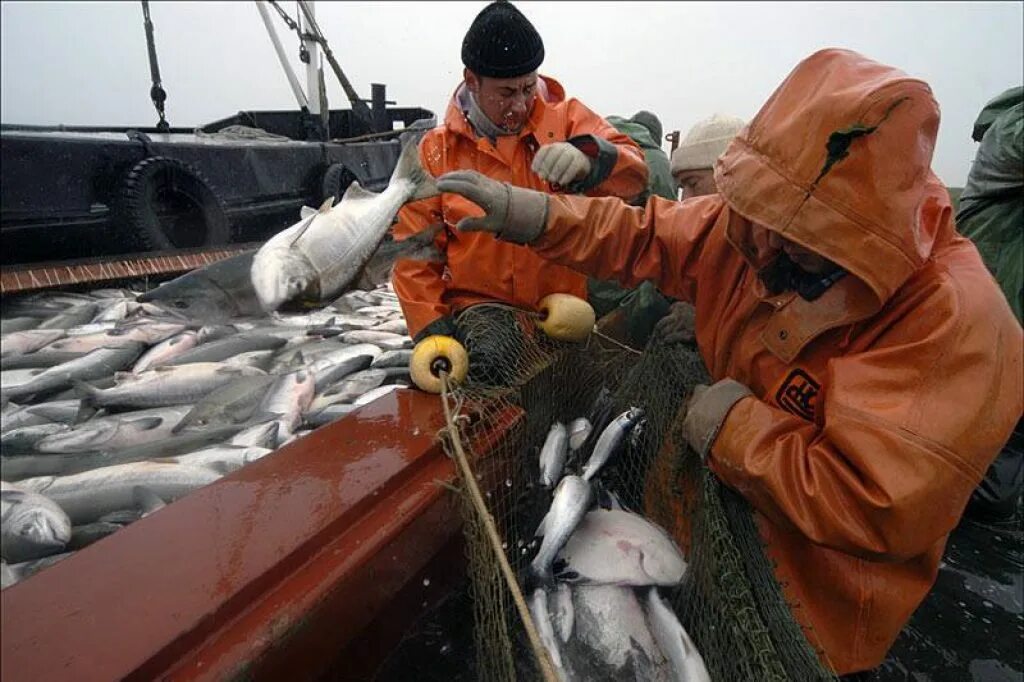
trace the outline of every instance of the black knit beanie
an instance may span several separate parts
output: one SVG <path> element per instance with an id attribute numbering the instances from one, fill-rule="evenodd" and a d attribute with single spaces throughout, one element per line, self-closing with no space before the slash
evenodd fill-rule
<path id="1" fill-rule="evenodd" d="M 544 48 L 542 39 L 528 19 L 509 2 L 498 0 L 485 7 L 475 18 L 464 39 L 462 47 L 462 61 L 467 68 L 480 76 L 498 78 L 512 78 L 534 72 L 544 60 Z"/>

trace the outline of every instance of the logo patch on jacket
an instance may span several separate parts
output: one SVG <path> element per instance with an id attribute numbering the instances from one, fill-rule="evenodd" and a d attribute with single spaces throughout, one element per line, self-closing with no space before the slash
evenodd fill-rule
<path id="1" fill-rule="evenodd" d="M 794 369 L 783 382 L 775 397 L 777 404 L 783 409 L 797 416 L 809 421 L 814 421 L 817 397 L 821 389 L 821 384 L 802 369 Z"/>

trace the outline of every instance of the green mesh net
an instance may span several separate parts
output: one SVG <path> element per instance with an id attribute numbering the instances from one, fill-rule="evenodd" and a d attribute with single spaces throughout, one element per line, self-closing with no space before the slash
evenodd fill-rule
<path id="1" fill-rule="evenodd" d="M 499 533 L 505 554 L 523 584 L 539 543 L 534 532 L 550 504 L 550 492 L 539 485 L 539 451 L 553 422 L 588 417 L 594 426 L 589 442 L 579 451 L 587 454 L 605 424 L 630 407 L 642 408 L 647 418 L 600 474 L 600 485 L 616 494 L 626 508 L 641 513 L 670 532 L 679 542 L 689 564 L 683 583 L 665 596 L 701 653 L 713 680 L 831 680 L 837 678 L 824 668 L 786 602 L 761 544 L 750 507 L 740 497 L 722 486 L 682 443 L 678 430 L 680 408 L 696 384 L 711 382 L 699 354 L 690 346 L 650 344 L 641 352 L 596 334 L 583 344 L 553 341 L 536 327 L 536 316 L 497 305 L 478 305 L 463 312 L 459 319 L 460 339 L 471 354 L 470 378 L 455 390 L 460 437 Z M 469 572 L 479 679 L 489 681 L 539 680 L 539 670 L 505 581 L 477 514 L 463 494 Z M 583 463 L 569 459 L 565 473 L 578 472 Z"/>

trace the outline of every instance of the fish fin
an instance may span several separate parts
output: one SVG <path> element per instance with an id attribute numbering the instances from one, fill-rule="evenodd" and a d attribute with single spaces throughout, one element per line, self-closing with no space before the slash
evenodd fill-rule
<path id="1" fill-rule="evenodd" d="M 133 486 L 132 491 L 133 503 L 138 507 L 144 517 L 166 506 L 166 502 L 161 498 L 152 490 L 144 486 Z"/>
<path id="2" fill-rule="evenodd" d="M 148 431 L 157 428 L 163 423 L 164 419 L 158 416 L 150 416 L 146 417 L 137 417 L 123 420 L 125 424 L 129 424 L 133 427 L 141 431 Z"/>
<path id="3" fill-rule="evenodd" d="M 308 229 L 319 213 L 315 212 L 309 216 L 304 224 L 298 229 L 289 246 L 294 246 Z"/>
<path id="4" fill-rule="evenodd" d="M 79 408 L 72 422 L 72 425 L 78 425 L 87 421 L 96 415 L 98 411 L 97 407 L 88 402 L 84 398 L 80 402 Z"/>
<path id="5" fill-rule="evenodd" d="M 348 201 L 367 200 L 372 199 L 378 196 L 377 194 L 366 189 L 361 186 L 358 181 L 352 181 L 349 185 L 342 197 L 342 202 Z"/>
<path id="6" fill-rule="evenodd" d="M 324 200 L 317 212 L 321 214 L 325 214 L 329 212 L 333 206 L 334 202 L 334 196 L 331 196 Z"/>
<path id="7" fill-rule="evenodd" d="M 71 382 L 74 388 L 77 389 L 82 398 L 78 415 L 76 419 L 82 415 L 82 408 L 86 406 L 95 407 L 97 404 L 96 400 L 101 394 L 101 390 L 78 379 L 72 378 Z"/>
<path id="8" fill-rule="evenodd" d="M 416 188 L 409 200 L 412 201 L 429 198 L 439 194 L 435 179 L 423 166 L 420 158 L 418 141 L 408 141 L 403 149 L 389 183 L 405 180 L 412 182 Z"/>
<path id="9" fill-rule="evenodd" d="M 300 219 L 305 219 L 310 217 L 316 215 L 317 209 L 312 208 L 308 206 L 303 206 L 300 210 Z"/>

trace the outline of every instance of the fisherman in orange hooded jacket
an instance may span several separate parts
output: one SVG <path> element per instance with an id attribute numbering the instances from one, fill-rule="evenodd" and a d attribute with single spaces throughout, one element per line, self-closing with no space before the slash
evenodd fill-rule
<path id="1" fill-rule="evenodd" d="M 786 598 L 803 606 L 796 613 L 825 662 L 841 675 L 877 666 L 934 581 L 948 534 L 956 525 L 971 494 L 1022 413 L 1022 330 L 974 246 L 955 231 L 948 193 L 930 168 L 939 121 L 938 106 L 927 84 L 850 51 L 831 49 L 816 53 L 798 65 L 714 165 L 718 194 L 678 203 L 654 197 L 641 209 L 616 200 L 547 195 L 507 186 L 471 172 L 450 173 L 439 180 L 440 190 L 461 195 L 483 207 L 487 215 L 462 221 L 460 231 L 489 231 L 510 242 L 527 244 L 543 257 L 598 277 L 614 277 L 627 287 L 649 278 L 667 294 L 695 304 L 695 341 L 715 384 L 695 389 L 685 412 L 682 433 L 715 475 L 749 501 Z"/>
<path id="2" fill-rule="evenodd" d="M 565 192 L 633 199 L 647 188 L 648 171 L 640 147 L 576 99 L 566 99 L 562 86 L 552 78 L 536 74 L 545 54 L 542 39 L 528 19 L 508 2 L 494 2 L 479 12 L 463 41 L 464 82 L 457 88 L 448 107 L 444 124 L 426 134 L 419 146 L 423 164 L 435 177 L 456 169 L 475 169 L 490 177 L 519 186 L 547 192 Z M 456 315 L 473 304 L 496 301 L 534 311 L 543 297 L 554 292 L 586 297 L 588 278 L 568 268 L 545 260 L 527 248 L 495 239 L 487 233 L 464 234 L 442 229 L 436 241 L 447 262 L 401 260 L 395 266 L 392 280 L 411 334 L 417 342 L 430 335 L 457 336 Z M 411 203 L 400 211 L 394 233 L 400 240 L 441 222 L 453 226 L 461 217 L 480 213 L 472 204 L 454 195 Z"/>

